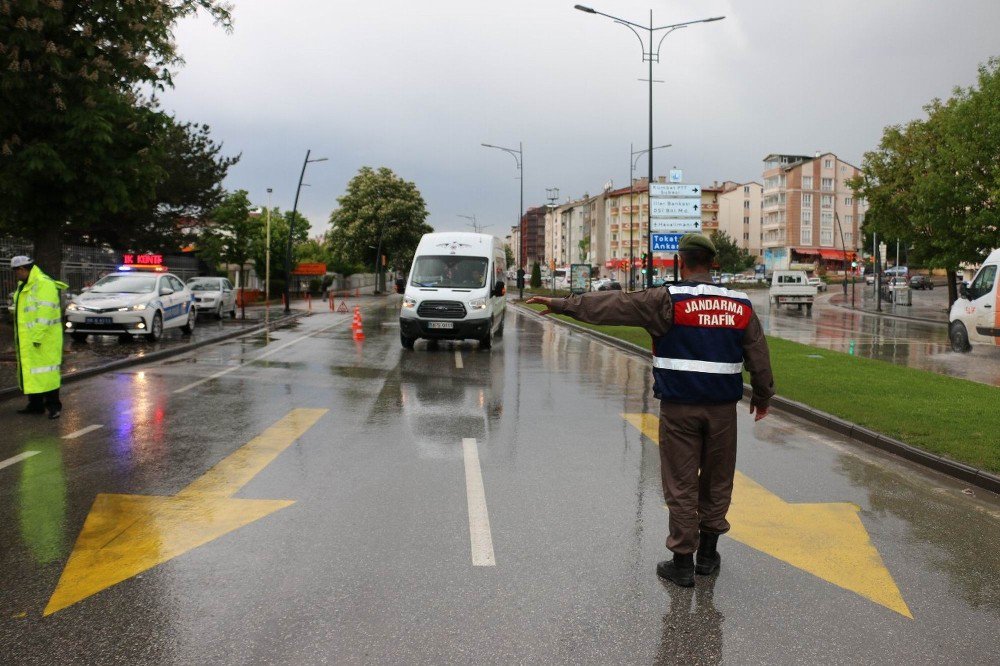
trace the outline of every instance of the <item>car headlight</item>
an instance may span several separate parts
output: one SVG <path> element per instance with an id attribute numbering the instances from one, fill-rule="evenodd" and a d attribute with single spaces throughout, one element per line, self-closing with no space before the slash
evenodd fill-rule
<path id="1" fill-rule="evenodd" d="M 477 298 L 469 301 L 469 305 L 471 309 L 478 310 L 482 310 L 486 308 L 487 304 L 487 299 L 483 298 Z"/>
<path id="2" fill-rule="evenodd" d="M 147 304 L 143 303 L 139 303 L 141 304 L 136 304 L 131 306 L 128 310 L 137 311 L 141 311 L 147 309 Z"/>
<path id="3" fill-rule="evenodd" d="M 78 305 L 74 303 L 70 303 L 67 307 L 67 311 L 73 311 L 73 312 L 81 310 L 81 309 Z"/>
<path id="4" fill-rule="evenodd" d="M 416 306 L 416 300 L 408 296 L 403 298 L 402 305 L 403 308 L 411 309 Z"/>

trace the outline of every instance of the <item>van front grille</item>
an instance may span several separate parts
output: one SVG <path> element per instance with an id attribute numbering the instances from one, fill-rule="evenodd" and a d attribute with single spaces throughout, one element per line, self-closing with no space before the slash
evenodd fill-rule
<path id="1" fill-rule="evenodd" d="M 463 319 L 466 315 L 466 310 L 463 303 L 454 301 L 423 301 L 418 307 L 417 312 L 418 316 L 425 318 L 448 319 Z"/>

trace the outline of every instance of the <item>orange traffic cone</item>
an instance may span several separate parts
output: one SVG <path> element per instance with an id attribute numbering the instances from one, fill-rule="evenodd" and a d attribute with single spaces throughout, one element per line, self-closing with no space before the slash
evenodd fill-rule
<path id="1" fill-rule="evenodd" d="M 363 326 L 361 316 L 360 309 L 357 305 L 354 310 L 354 316 L 352 324 L 352 328 L 354 332 L 353 337 L 354 340 L 364 340 Z"/>

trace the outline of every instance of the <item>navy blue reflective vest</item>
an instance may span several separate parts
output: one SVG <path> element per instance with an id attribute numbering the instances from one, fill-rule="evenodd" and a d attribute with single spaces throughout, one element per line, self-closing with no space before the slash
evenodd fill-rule
<path id="1" fill-rule="evenodd" d="M 744 357 L 742 347 L 745 330 L 752 317 L 753 308 L 746 294 L 711 284 L 685 282 L 667 287 L 672 300 L 673 324 L 665 334 L 653 340 L 654 395 L 665 402 L 696 404 L 716 404 L 740 401 L 743 394 L 742 370 Z"/>

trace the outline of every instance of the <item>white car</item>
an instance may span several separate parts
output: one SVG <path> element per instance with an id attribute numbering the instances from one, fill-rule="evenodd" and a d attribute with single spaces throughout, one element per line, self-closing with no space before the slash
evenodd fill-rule
<path id="1" fill-rule="evenodd" d="M 187 286 L 194 295 L 194 307 L 198 314 L 205 313 L 213 313 L 218 320 L 223 318 L 224 313 L 228 314 L 234 320 L 236 316 L 236 293 L 228 279 L 217 277 L 198 277 L 187 280 Z"/>
<path id="2" fill-rule="evenodd" d="M 807 280 L 808 284 L 816 287 L 818 291 L 822 292 L 827 290 L 828 285 L 819 277 L 809 277 Z"/>
<path id="3" fill-rule="evenodd" d="M 75 341 L 83 341 L 90 335 L 118 335 L 127 338 L 136 335 L 141 335 L 152 341 L 158 340 L 166 329 L 178 327 L 187 336 L 194 330 L 196 316 L 192 293 L 179 278 L 169 273 L 132 271 L 107 274 L 89 289 L 73 299 L 66 309 L 66 330 Z"/>

